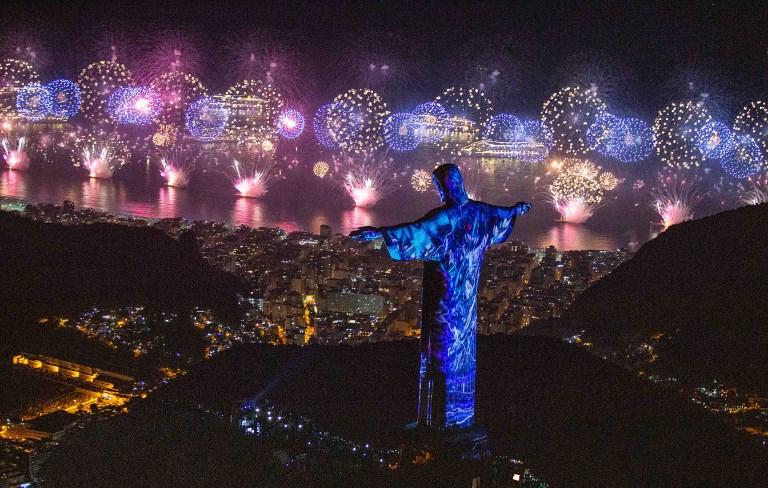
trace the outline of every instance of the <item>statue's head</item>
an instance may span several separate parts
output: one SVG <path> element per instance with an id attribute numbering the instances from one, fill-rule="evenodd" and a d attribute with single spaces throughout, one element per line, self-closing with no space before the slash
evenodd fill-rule
<path id="1" fill-rule="evenodd" d="M 456 165 L 448 163 L 439 166 L 432 172 L 432 178 L 442 201 L 457 206 L 464 205 L 469 199 L 463 185 L 463 179 L 459 169 Z"/>

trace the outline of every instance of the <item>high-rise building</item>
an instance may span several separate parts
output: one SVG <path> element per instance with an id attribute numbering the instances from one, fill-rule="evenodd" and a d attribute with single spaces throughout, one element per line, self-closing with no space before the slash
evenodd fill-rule
<path id="1" fill-rule="evenodd" d="M 42 467 L 52 455 L 54 449 L 42 449 L 34 450 L 28 453 L 28 465 L 29 469 L 28 476 L 33 480 L 37 481 Z"/>
<path id="2" fill-rule="evenodd" d="M 329 238 L 332 234 L 332 230 L 330 226 L 326 224 L 321 224 L 320 229 L 320 236 L 324 238 Z"/>

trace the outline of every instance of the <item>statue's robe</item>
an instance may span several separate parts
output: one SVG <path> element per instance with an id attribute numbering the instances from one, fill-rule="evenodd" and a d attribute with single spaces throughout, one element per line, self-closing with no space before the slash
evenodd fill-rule
<path id="1" fill-rule="evenodd" d="M 499 207 L 471 200 L 460 206 L 447 205 L 433 210 L 416 222 L 381 228 L 391 258 L 395 260 L 424 260 L 420 350 L 421 357 L 419 407 L 418 426 L 442 429 L 456 427 L 468 427 L 473 424 L 476 365 L 477 291 L 484 251 L 491 245 L 505 241 L 511 233 L 516 217 L 516 207 Z"/>

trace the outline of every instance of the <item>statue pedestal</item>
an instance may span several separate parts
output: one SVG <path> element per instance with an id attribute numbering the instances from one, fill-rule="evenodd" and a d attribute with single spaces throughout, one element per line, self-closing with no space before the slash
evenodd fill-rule
<path id="1" fill-rule="evenodd" d="M 401 465 L 415 465 L 431 463 L 441 464 L 458 462 L 472 464 L 490 456 L 490 449 L 487 432 L 480 427 L 474 426 L 466 428 L 441 431 L 420 428 L 413 424 L 409 424 L 405 429 L 401 446 Z"/>

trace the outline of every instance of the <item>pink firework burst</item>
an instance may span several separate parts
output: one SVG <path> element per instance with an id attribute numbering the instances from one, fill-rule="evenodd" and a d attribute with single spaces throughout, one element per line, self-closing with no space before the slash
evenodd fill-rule
<path id="1" fill-rule="evenodd" d="M 14 170 L 26 170 L 29 165 L 29 160 L 27 152 L 27 139 L 23 136 L 12 138 L 4 138 L 1 143 L 3 152 L 3 157 L 9 169 Z"/>
<path id="2" fill-rule="evenodd" d="M 188 185 L 198 157 L 198 153 L 190 148 L 182 146 L 177 146 L 169 150 L 160 150 L 160 157 L 161 176 L 166 180 L 166 186 L 173 187 L 182 188 Z"/>
<path id="3" fill-rule="evenodd" d="M 695 208 L 702 197 L 696 190 L 696 185 L 701 179 L 693 175 L 685 178 L 671 172 L 665 172 L 659 175 L 657 186 L 652 193 L 652 206 L 658 213 L 665 228 L 693 218 Z"/>
<path id="4" fill-rule="evenodd" d="M 571 199 L 564 199 L 555 201 L 554 206 L 560 215 L 562 221 L 571 223 L 582 224 L 592 217 L 597 206 L 588 202 L 581 198 L 573 198 Z"/>
<path id="5" fill-rule="evenodd" d="M 233 185 L 241 197 L 250 198 L 261 198 L 266 194 L 271 184 L 278 178 L 282 176 L 274 158 L 276 146 L 272 141 L 266 140 L 261 143 L 235 152 L 229 173 Z"/>
<path id="6" fill-rule="evenodd" d="M 341 185 L 357 207 L 369 208 L 377 204 L 380 199 L 392 193 L 397 188 L 396 181 L 399 174 L 392 169 L 392 160 L 375 153 L 365 153 L 356 156 L 344 155 L 334 158 L 334 164 L 339 170 L 337 174 L 342 178 Z"/>

